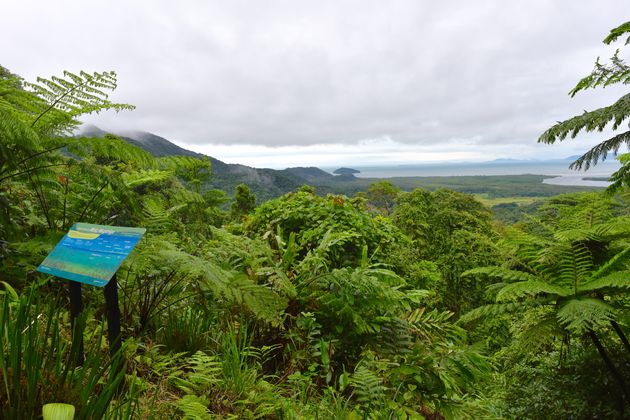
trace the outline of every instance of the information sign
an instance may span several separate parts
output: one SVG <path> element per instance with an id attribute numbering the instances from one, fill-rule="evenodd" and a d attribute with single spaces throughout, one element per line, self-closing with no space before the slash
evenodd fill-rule
<path id="1" fill-rule="evenodd" d="M 146 231 L 144 228 L 123 227 L 76 223 L 50 253 L 38 268 L 40 272 L 98 287 L 104 287 L 110 280 Z"/>

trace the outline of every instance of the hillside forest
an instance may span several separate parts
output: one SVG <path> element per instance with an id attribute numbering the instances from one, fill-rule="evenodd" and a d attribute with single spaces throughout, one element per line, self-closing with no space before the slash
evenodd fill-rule
<path id="1" fill-rule="evenodd" d="M 28 82 L 1 67 L 0 76 L 0 419 L 38 419 L 46 403 L 73 405 L 77 419 L 265 418 L 276 419 L 621 419 L 630 416 L 630 197 L 628 186 L 629 155 L 620 155 L 622 166 L 608 191 L 573 192 L 546 197 L 529 209 L 500 218 L 473 195 L 448 189 L 400 188 L 383 180 L 346 196 L 305 184 L 274 198 L 259 199 L 247 184 L 230 185 L 229 192 L 214 188 L 212 160 L 203 156 L 155 155 L 116 136 L 74 137 L 82 115 L 103 111 L 132 112 L 133 106 L 111 102 L 107 95 L 117 87 L 115 72 L 73 73 Z M 83 286 L 84 311 L 74 322 L 70 314 L 68 281 L 36 272 L 36 268 L 75 222 L 147 228 L 146 234 L 118 272 L 122 348 L 110 354 L 102 288 Z M 625 96 L 614 105 L 558 123 L 540 137 L 548 144 L 611 124 L 617 128 L 630 114 L 629 100 Z M 616 54 L 610 64 L 599 64 L 573 91 L 630 81 L 628 66 Z M 625 132 L 587 152 L 573 165 L 585 169 L 629 141 Z M 614 29 L 605 42 L 629 41 L 630 23 Z M 78 335 L 83 337 L 85 360 L 79 361 Z"/>

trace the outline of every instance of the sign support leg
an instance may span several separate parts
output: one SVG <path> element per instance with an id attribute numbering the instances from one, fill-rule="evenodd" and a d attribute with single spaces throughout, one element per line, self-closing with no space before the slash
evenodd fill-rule
<path id="1" fill-rule="evenodd" d="M 77 320 L 83 311 L 82 292 L 81 283 L 70 280 L 69 283 L 70 305 L 71 315 L 71 324 L 73 332 L 73 345 L 76 345 L 78 349 L 77 357 L 76 361 L 77 365 L 82 366 L 85 359 L 84 354 L 83 331 L 82 325 L 77 325 Z"/>
<path id="2" fill-rule="evenodd" d="M 106 308 L 108 327 L 108 337 L 110 348 L 110 354 L 113 356 L 121 347 L 121 339 L 120 322 L 121 314 L 119 306 L 118 293 L 118 289 L 116 275 L 114 275 L 104 288 L 104 292 L 106 304 Z"/>

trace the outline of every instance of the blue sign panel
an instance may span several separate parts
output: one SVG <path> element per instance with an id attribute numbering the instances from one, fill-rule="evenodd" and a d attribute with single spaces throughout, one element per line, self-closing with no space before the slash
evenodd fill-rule
<path id="1" fill-rule="evenodd" d="M 95 286 L 102 287 L 106 285 L 147 230 L 143 228 L 122 227 L 77 223 L 69 231 L 42 263 L 38 268 L 40 272 Z"/>

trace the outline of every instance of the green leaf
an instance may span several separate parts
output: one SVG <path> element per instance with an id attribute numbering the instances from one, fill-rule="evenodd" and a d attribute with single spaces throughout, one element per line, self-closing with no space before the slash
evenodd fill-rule
<path id="1" fill-rule="evenodd" d="M 75 413 L 75 408 L 73 405 L 61 403 L 51 403 L 43 405 L 42 411 L 43 419 L 46 420 L 73 420 Z"/>

